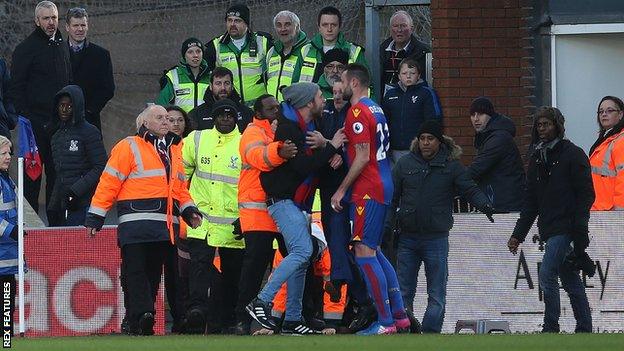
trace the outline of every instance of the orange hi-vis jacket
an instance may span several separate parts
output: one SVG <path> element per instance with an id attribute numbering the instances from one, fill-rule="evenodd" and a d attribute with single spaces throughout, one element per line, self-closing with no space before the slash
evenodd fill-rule
<path id="1" fill-rule="evenodd" d="M 272 170 L 286 161 L 277 154 L 282 142 L 274 142 L 274 132 L 271 127 L 269 120 L 255 118 L 246 128 L 241 137 L 239 148 L 242 163 L 238 186 L 238 205 L 242 232 L 253 231 L 261 231 L 278 232 L 277 227 L 267 210 L 266 201 L 266 195 L 260 183 L 260 173 Z"/>
<path id="2" fill-rule="evenodd" d="M 170 168 L 169 179 L 167 179 L 166 169 L 155 147 L 156 138 L 146 131 L 142 131 L 142 136 L 130 136 L 120 141 L 113 147 L 110 157 L 102 174 L 87 214 L 88 221 L 94 215 L 104 218 L 116 201 L 119 221 L 118 230 L 118 239 L 120 246 L 135 243 L 174 240 L 174 230 L 178 229 L 178 215 L 191 206 L 195 206 L 187 189 L 182 161 L 180 138 L 172 133 L 166 134 L 165 139 L 169 152 Z"/>
<path id="3" fill-rule="evenodd" d="M 598 146 L 594 150 L 589 158 L 592 172 L 592 177 L 596 198 L 591 210 L 624 210 L 624 130 L 607 138 Z"/>

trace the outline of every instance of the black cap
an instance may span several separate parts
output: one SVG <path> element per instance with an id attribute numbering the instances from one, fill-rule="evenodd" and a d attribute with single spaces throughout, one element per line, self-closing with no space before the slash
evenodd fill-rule
<path id="1" fill-rule="evenodd" d="M 211 111 L 211 116 L 215 118 L 221 113 L 226 112 L 224 113 L 229 113 L 235 116 L 238 112 L 238 110 L 236 105 L 232 100 L 225 98 L 227 99 L 223 99 L 219 100 L 213 104 Z"/>
<path id="2" fill-rule="evenodd" d="M 441 142 L 443 141 L 443 137 L 442 126 L 439 122 L 435 120 L 429 119 L 422 123 L 417 136 L 419 137 L 423 134 L 426 133 L 430 134 L 434 136 Z"/>
<path id="3" fill-rule="evenodd" d="M 183 43 L 181 49 L 181 57 L 185 58 L 186 51 L 190 48 L 195 46 L 200 48 L 203 54 L 203 45 L 201 41 L 199 39 L 191 37 L 191 38 L 186 39 Z"/>
<path id="4" fill-rule="evenodd" d="M 488 98 L 484 97 L 478 97 L 472 101 L 470 108 L 470 113 L 471 117 L 474 113 L 486 114 L 492 117 L 496 114 L 492 102 Z"/>
<path id="5" fill-rule="evenodd" d="M 339 62 L 347 66 L 349 58 L 349 53 L 346 51 L 338 48 L 334 48 L 326 52 L 323 58 L 323 62 L 327 64 L 328 63 L 335 61 Z"/>
<path id="6" fill-rule="evenodd" d="M 225 18 L 227 19 L 228 16 L 233 16 L 240 17 L 249 27 L 250 21 L 250 11 L 248 7 L 244 4 L 237 4 L 230 6 L 226 12 L 226 14 Z"/>

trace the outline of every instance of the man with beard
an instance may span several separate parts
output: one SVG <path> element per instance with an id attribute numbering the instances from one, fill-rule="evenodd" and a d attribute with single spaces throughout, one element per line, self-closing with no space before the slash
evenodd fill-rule
<path id="1" fill-rule="evenodd" d="M 300 50 L 308 41 L 305 32 L 301 31 L 299 17 L 294 13 L 290 11 L 280 11 L 274 18 L 273 22 L 275 31 L 278 39 L 269 51 L 267 55 L 267 91 L 271 94 L 277 97 L 278 101 L 282 101 L 283 97 L 279 89 L 282 86 L 289 86 L 293 83 L 298 82 L 301 69 L 302 60 L 300 56 Z"/>
<path id="2" fill-rule="evenodd" d="M 170 105 L 175 105 L 180 107 L 187 113 L 199 105 L 203 104 L 203 100 L 201 100 L 208 88 L 208 82 L 210 74 L 207 63 L 203 58 L 203 45 L 197 38 L 188 38 L 183 42 L 181 50 L 181 58 L 179 64 L 165 72 L 160 81 L 161 87 L 161 91 L 155 103 L 163 106 Z"/>
<path id="3" fill-rule="evenodd" d="M 300 152 L 286 162 L 270 171 L 262 172 L 260 179 L 262 186 L 266 193 L 266 204 L 270 215 L 279 228 L 287 249 L 288 254 L 273 272 L 264 288 L 246 308 L 250 315 L 265 328 L 275 330 L 277 326 L 271 316 L 271 304 L 282 284 L 287 283 L 287 303 L 284 321 L 281 328 L 281 334 L 304 335 L 320 333 L 308 325 L 302 316 L 302 303 L 306 272 L 314 253 L 318 253 L 315 242 L 311 235 L 309 217 L 305 212 L 309 213 L 314 193 L 314 173 L 327 163 L 343 144 L 345 140 L 344 132 L 340 129 L 329 142 L 320 133 L 314 130 L 314 120 L 320 118 L 323 110 L 324 100 L 317 84 L 300 82 L 283 89 L 285 101 L 282 105 L 282 111 L 275 134 L 275 141 L 292 141 Z M 318 137 L 318 143 L 312 146 L 305 144 Z"/>
<path id="4" fill-rule="evenodd" d="M 324 98 L 329 99 L 333 98 L 333 87 L 335 82 L 340 81 L 341 74 L 345 69 L 349 59 L 349 54 L 344 50 L 337 48 L 335 48 L 328 51 L 325 55 L 325 64 L 323 73 L 319 79 L 318 83 Z"/>
<path id="5" fill-rule="evenodd" d="M 245 105 L 251 106 L 258 97 L 266 93 L 264 77 L 266 70 L 266 55 L 272 44 L 272 40 L 267 33 L 253 32 L 249 29 L 250 21 L 250 15 L 249 8 L 243 4 L 236 4 L 227 9 L 225 19 L 226 33 L 211 40 L 206 46 L 206 58 L 210 71 L 217 67 L 226 67 L 233 73 L 233 85 Z"/>
<path id="6" fill-rule="evenodd" d="M 253 116 L 253 111 L 248 107 L 243 104 L 239 95 L 233 88 L 233 74 L 228 68 L 222 67 L 216 67 L 210 76 L 210 86 L 204 95 L 204 103 L 192 110 L 189 114 L 189 119 L 194 122 L 197 130 L 213 129 L 215 122 L 215 117 L 212 113 L 213 106 L 216 102 L 227 98 L 235 103 L 237 112 L 236 115 L 236 123 L 241 134 L 251 121 Z"/>
<path id="7" fill-rule="evenodd" d="M 68 45 L 64 45 L 64 41 L 58 27 L 58 11 L 56 5 L 50 1 L 42 1 L 35 7 L 35 23 L 37 27 L 27 38 L 16 47 L 12 57 L 11 82 L 7 96 L 7 100 L 12 101 L 18 114 L 25 117 L 31 122 L 34 136 L 46 172 L 46 203 L 49 202 L 55 180 L 55 172 L 52 158 L 49 133 L 45 130 L 45 126 L 51 121 L 54 108 L 54 97 L 58 91 L 70 83 L 72 75 Z M 38 175 L 33 179 L 29 176 L 24 178 L 24 197 L 36 212 L 40 206 L 38 202 L 42 176 Z M 60 224 L 60 216 L 52 211 L 47 211 L 48 222 L 52 225 Z"/>
<path id="8" fill-rule="evenodd" d="M 393 186 L 387 154 L 389 147 L 389 135 L 387 123 L 382 109 L 368 97 L 368 87 L 370 83 L 370 76 L 366 67 L 358 64 L 350 64 L 342 75 L 341 80 L 344 86 L 344 98 L 349 99 L 351 106 L 345 119 L 345 133 L 348 139 L 347 148 L 347 157 L 349 165 L 349 171 L 331 199 L 331 207 L 337 212 L 343 209 L 343 201 L 348 191 L 350 195 L 346 200 L 351 204 L 353 224 L 352 242 L 354 247 L 355 259 L 362 272 L 370 295 L 374 300 L 379 320 L 366 329 L 358 332 L 358 335 L 369 335 L 392 334 L 410 327 L 410 322 L 405 311 L 395 270 L 379 248 L 382 238 L 385 215 L 393 193 Z"/>

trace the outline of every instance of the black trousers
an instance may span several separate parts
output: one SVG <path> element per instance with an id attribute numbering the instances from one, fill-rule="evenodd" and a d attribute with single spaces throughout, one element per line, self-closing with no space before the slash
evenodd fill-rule
<path id="1" fill-rule="evenodd" d="M 209 312 L 208 296 L 210 287 L 216 273 L 216 269 L 213 264 L 215 253 L 215 248 L 208 245 L 205 239 L 188 238 L 187 241 L 191 262 L 190 261 L 189 282 L 189 299 L 188 310 L 197 309 L 201 310 L 204 316 L 207 317 Z"/>
<path id="2" fill-rule="evenodd" d="M 240 276 L 240 280 L 238 286 L 239 292 L 235 310 L 237 322 L 250 322 L 250 317 L 244 308 L 258 295 L 261 285 L 268 266 L 272 261 L 274 256 L 273 241 L 276 238 L 283 243 L 283 239 L 279 233 L 263 231 L 248 231 L 243 234 L 245 242 L 245 251 Z"/>
<path id="3" fill-rule="evenodd" d="M 230 327 L 236 324 L 235 310 L 239 293 L 238 285 L 240 280 L 245 251 L 244 249 L 227 248 L 221 247 L 218 249 L 221 260 L 221 287 L 222 296 L 219 300 L 219 306 L 220 322 L 223 327 Z"/>
<path id="4" fill-rule="evenodd" d="M 181 288 L 179 280 L 180 280 L 178 268 L 178 258 L 177 247 L 169 243 L 166 250 L 166 255 L 164 263 L 164 277 L 165 291 L 170 310 L 170 313 L 173 319 L 174 325 L 176 325 L 180 323 L 183 317 L 184 309 L 179 303 L 179 291 Z"/>
<path id="5" fill-rule="evenodd" d="M 16 295 L 16 291 L 17 285 L 15 275 L 0 275 L 0 279 L 2 290 L 4 295 L 4 287 L 6 282 L 11 285 L 9 290 L 10 294 L 10 311 L 11 331 L 11 335 L 14 335 L 14 329 L 15 321 L 14 314 L 16 307 L 15 301 Z"/>
<path id="6" fill-rule="evenodd" d="M 155 313 L 154 304 L 160 281 L 163 266 L 170 243 L 166 241 L 154 242 L 128 244 L 121 247 L 122 264 L 122 272 L 125 282 L 125 287 L 124 291 L 127 296 L 126 303 L 128 322 L 130 326 L 136 326 L 141 315 L 147 312 Z"/>
<path id="7" fill-rule="evenodd" d="M 45 195 L 45 204 L 46 208 L 52 194 L 54 184 L 56 177 L 54 165 L 52 157 L 50 136 L 44 129 L 43 124 L 36 119 L 31 119 L 33 132 L 39 152 L 46 176 Z M 24 196 L 35 212 L 39 212 L 39 199 L 42 177 L 33 180 L 25 174 L 24 179 Z M 50 226 L 57 226 L 61 225 L 60 213 L 56 211 L 46 211 Z"/>

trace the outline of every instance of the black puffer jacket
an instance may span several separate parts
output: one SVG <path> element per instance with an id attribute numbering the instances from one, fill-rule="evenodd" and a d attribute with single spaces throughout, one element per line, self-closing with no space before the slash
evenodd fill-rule
<path id="1" fill-rule="evenodd" d="M 518 148 L 513 139 L 516 133 L 516 129 L 512 121 L 504 115 L 495 114 L 489 121 L 484 130 L 475 135 L 474 145 L 477 151 L 477 155 L 468 169 L 471 177 L 492 202 L 495 209 L 506 211 L 517 211 L 521 210 L 525 180 L 525 175 L 521 158 Z"/>
<path id="2" fill-rule="evenodd" d="M 54 107 L 63 95 L 67 95 L 71 98 L 73 110 L 73 118 L 67 122 L 60 121 L 57 109 L 53 113 L 53 119 L 50 125 L 52 153 L 57 174 L 51 199 L 48 206 L 49 210 L 65 210 L 67 196 L 70 191 L 78 198 L 78 206 L 87 206 L 90 202 L 107 161 L 107 156 L 100 131 L 85 120 L 84 98 L 81 88 L 75 85 L 69 85 L 59 91 L 54 98 Z"/>
<path id="3" fill-rule="evenodd" d="M 385 228 L 393 228 L 397 217 L 400 228 L 401 235 L 415 235 L 423 239 L 434 239 L 448 236 L 453 224 L 452 212 L 454 195 L 457 191 L 464 196 L 480 210 L 490 204 L 487 198 L 478 188 L 464 167 L 459 161 L 461 150 L 452 139 L 445 137 L 445 142 L 441 144 L 439 151 L 430 162 L 423 159 L 418 149 L 418 144 L 416 140 L 412 143 L 411 152 L 399 159 L 393 170 L 394 196 L 386 220 Z"/>

